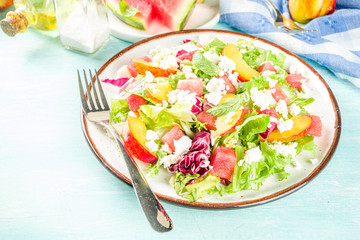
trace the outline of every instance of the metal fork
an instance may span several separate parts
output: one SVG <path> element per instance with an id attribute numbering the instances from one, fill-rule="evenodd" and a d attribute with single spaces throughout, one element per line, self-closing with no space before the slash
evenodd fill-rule
<path id="1" fill-rule="evenodd" d="M 296 24 L 294 21 L 284 16 L 277 8 L 273 3 L 271 0 L 266 0 L 265 3 L 267 3 L 267 4 L 270 9 L 272 13 L 275 18 L 275 22 L 274 23 L 277 28 L 286 33 L 300 33 L 313 32 L 317 30 L 308 30 L 304 29 Z"/>
<path id="2" fill-rule="evenodd" d="M 116 141 L 120 151 L 126 163 L 127 168 L 128 168 L 134 189 L 138 200 L 146 217 L 153 229 L 159 232 L 165 232 L 169 231 L 173 228 L 173 224 L 171 220 L 148 184 L 135 162 L 131 159 L 114 130 L 107 122 L 109 115 L 110 108 L 108 104 L 96 70 L 95 71 L 95 76 L 96 80 L 94 80 L 90 69 L 89 74 L 91 85 L 89 86 L 85 70 L 83 72 L 88 102 L 87 102 L 80 75 L 79 70 L 77 70 L 80 95 L 83 110 L 86 115 L 87 119 L 104 127 L 110 132 Z M 97 82 L 98 88 L 96 89 L 94 82 Z M 91 90 L 93 90 L 93 95 L 91 94 Z"/>

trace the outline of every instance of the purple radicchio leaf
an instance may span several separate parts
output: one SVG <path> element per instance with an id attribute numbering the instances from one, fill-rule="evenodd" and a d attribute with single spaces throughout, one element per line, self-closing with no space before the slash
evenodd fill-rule
<path id="1" fill-rule="evenodd" d="M 270 122 L 270 124 L 271 126 L 267 128 L 268 129 L 264 132 L 259 134 L 263 139 L 267 139 L 271 132 L 275 130 L 277 126 L 277 123 L 273 122 Z"/>
<path id="2" fill-rule="evenodd" d="M 109 83 L 115 86 L 121 87 L 130 79 L 128 78 L 119 78 L 117 79 L 106 79 L 102 80 L 102 82 Z"/>
<path id="3" fill-rule="evenodd" d="M 176 57 L 180 56 L 184 54 L 189 53 L 187 51 L 182 49 L 183 50 L 179 50 L 177 53 Z"/>
<path id="4" fill-rule="evenodd" d="M 196 97 L 196 103 L 192 106 L 191 111 L 191 112 L 195 114 L 200 114 L 198 113 L 202 112 L 202 105 L 199 97 Z"/>

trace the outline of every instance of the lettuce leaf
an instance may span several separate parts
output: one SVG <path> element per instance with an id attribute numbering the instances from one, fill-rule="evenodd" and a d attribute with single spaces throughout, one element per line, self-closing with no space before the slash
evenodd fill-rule
<path id="1" fill-rule="evenodd" d="M 184 79 L 185 79 L 185 75 L 183 74 L 179 74 L 175 75 L 171 74 L 168 79 L 169 82 L 172 88 L 173 89 L 175 90 L 177 86 L 178 81 Z"/>
<path id="2" fill-rule="evenodd" d="M 189 194 L 182 196 L 186 198 L 190 201 L 195 201 L 202 197 L 205 194 L 215 189 L 220 183 L 220 178 L 210 174 L 207 175 L 207 176 L 201 179 L 197 180 L 193 183 L 186 186 L 185 189 Z"/>
<path id="3" fill-rule="evenodd" d="M 162 151 L 158 151 L 157 154 L 158 159 L 156 163 L 154 165 L 150 164 L 149 165 L 146 169 L 145 171 L 148 172 L 148 177 L 151 177 L 153 175 L 157 175 L 159 174 L 159 170 L 161 165 L 161 160 L 164 156 L 168 155 L 167 153 Z"/>
<path id="4" fill-rule="evenodd" d="M 217 38 L 214 38 L 208 45 L 203 48 L 205 52 L 206 51 L 211 50 L 216 53 L 218 54 L 216 55 L 221 55 L 223 50 L 226 45 L 226 44 Z"/>
<path id="5" fill-rule="evenodd" d="M 284 62 L 286 57 L 285 56 L 283 53 L 274 54 L 270 49 L 266 54 L 265 61 L 270 61 L 275 65 L 280 66 L 278 67 L 284 68 Z"/>
<path id="6" fill-rule="evenodd" d="M 221 68 L 211 61 L 209 60 L 205 57 L 203 55 L 200 51 L 197 51 L 193 56 L 193 67 L 192 65 L 195 74 L 199 77 L 203 78 L 207 78 L 209 79 L 218 75 L 218 74 L 221 69 Z"/>
<path id="7" fill-rule="evenodd" d="M 317 147 L 315 143 L 314 142 L 314 136 L 313 136 L 308 135 L 304 137 L 300 139 L 299 139 L 295 141 L 299 144 L 296 147 L 296 154 L 298 154 L 303 151 L 308 151 L 312 152 L 312 153 L 315 157 L 317 152 Z"/>
<path id="8" fill-rule="evenodd" d="M 242 55 L 242 56 L 244 60 L 250 67 L 254 69 L 258 69 L 260 65 L 260 64 L 264 62 L 266 57 L 266 51 L 260 48 L 253 47 L 252 49 L 243 54 Z"/>
<path id="9" fill-rule="evenodd" d="M 184 192 L 186 191 L 185 187 L 188 182 L 199 177 L 201 175 L 197 174 L 198 173 L 192 175 L 188 173 L 186 175 L 178 171 L 175 174 L 174 188 L 177 194 L 180 195 Z"/>
<path id="10" fill-rule="evenodd" d="M 129 107 L 127 103 L 126 99 L 110 99 L 111 110 L 109 114 L 109 120 L 110 124 L 115 124 L 121 122 L 121 118 L 125 116 L 126 117 L 128 112 L 130 111 Z"/>
<path id="11" fill-rule="evenodd" d="M 250 89 L 254 87 L 257 87 L 259 91 L 260 90 L 264 89 L 269 88 L 269 83 L 264 76 L 260 75 L 258 77 L 254 76 L 251 81 L 245 82 L 244 81 L 243 85 L 248 93 L 250 94 Z"/>

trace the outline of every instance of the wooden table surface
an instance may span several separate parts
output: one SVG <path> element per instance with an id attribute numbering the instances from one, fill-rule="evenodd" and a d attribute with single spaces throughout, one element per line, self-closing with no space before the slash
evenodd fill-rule
<path id="1" fill-rule="evenodd" d="M 0 33 L 0 100 L 1 104 L 0 133 L 0 239 L 139 239 L 356 239 L 360 239 L 360 110 L 360 90 L 347 81 L 336 78 L 329 70 L 309 60 L 304 59 L 318 71 L 330 86 L 336 97 L 340 107 L 342 120 L 342 132 L 338 147 L 328 166 L 308 185 L 287 197 L 259 206 L 241 209 L 213 210 L 196 209 L 176 205 L 162 201 L 163 205 L 174 222 L 174 228 L 171 232 L 161 234 L 153 231 L 148 224 L 139 207 L 133 189 L 109 173 L 99 162 L 89 147 L 82 132 L 80 122 L 80 106 L 76 76 L 76 69 L 91 68 L 99 68 L 106 60 L 125 47 L 131 44 L 112 37 L 103 48 L 93 56 L 86 56 L 66 50 L 62 47 L 59 37 L 49 36 L 30 29 L 24 33 L 12 38 Z M 216 24 L 215 29 L 231 29 L 223 24 Z"/>

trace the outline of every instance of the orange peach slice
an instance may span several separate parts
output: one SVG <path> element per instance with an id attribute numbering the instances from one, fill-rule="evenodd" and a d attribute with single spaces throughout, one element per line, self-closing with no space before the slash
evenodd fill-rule
<path id="1" fill-rule="evenodd" d="M 235 98 L 237 96 L 234 94 L 231 93 L 223 95 L 221 99 L 218 104 L 219 105 L 220 105 L 231 100 Z"/>
<path id="2" fill-rule="evenodd" d="M 241 52 L 237 49 L 236 45 L 230 44 L 229 44 L 225 46 L 223 50 L 222 55 L 227 57 L 230 59 L 235 62 L 236 66 L 235 72 L 237 72 L 241 81 L 250 81 L 253 76 L 259 76 L 259 72 L 253 69 L 243 60 Z"/>
<path id="3" fill-rule="evenodd" d="M 240 125 L 242 123 L 245 113 L 244 109 L 243 109 L 235 111 L 235 112 L 232 116 L 228 114 L 217 118 L 215 123 L 216 129 L 214 132 L 214 136 L 223 136 L 235 130 L 236 126 Z"/>
<path id="4" fill-rule="evenodd" d="M 159 83 L 151 83 L 147 84 L 145 91 L 148 96 L 153 100 L 157 102 L 162 102 L 163 100 L 167 101 L 168 99 L 167 95 L 172 90 L 171 86 L 169 82 L 161 82 Z"/>
<path id="5" fill-rule="evenodd" d="M 146 137 L 146 132 L 147 130 L 145 124 L 137 117 L 129 116 L 127 122 L 124 126 L 122 130 L 122 134 L 125 148 L 135 157 L 141 161 L 148 163 L 152 163 L 152 164 L 156 162 L 157 158 L 155 154 L 150 152 L 150 150 L 146 147 L 145 143 L 147 142 Z"/>
<path id="6" fill-rule="evenodd" d="M 271 132 L 267 139 L 263 139 L 260 135 L 260 141 L 264 141 L 273 142 L 271 141 L 286 142 L 296 140 L 301 138 L 307 135 L 307 134 L 310 130 L 310 126 L 312 121 L 311 117 L 310 117 L 306 115 L 300 115 L 290 118 L 293 122 L 293 128 L 289 130 L 285 131 L 281 133 L 278 128 Z"/>
<path id="7" fill-rule="evenodd" d="M 132 59 L 131 61 L 131 65 L 136 71 L 139 74 L 145 75 L 146 70 L 147 71 L 150 71 L 154 76 L 155 77 L 167 77 L 172 74 L 174 74 L 178 71 L 177 70 L 171 69 L 163 69 L 159 67 L 153 65 L 153 63 L 145 61 L 146 60 L 140 59 Z"/>

